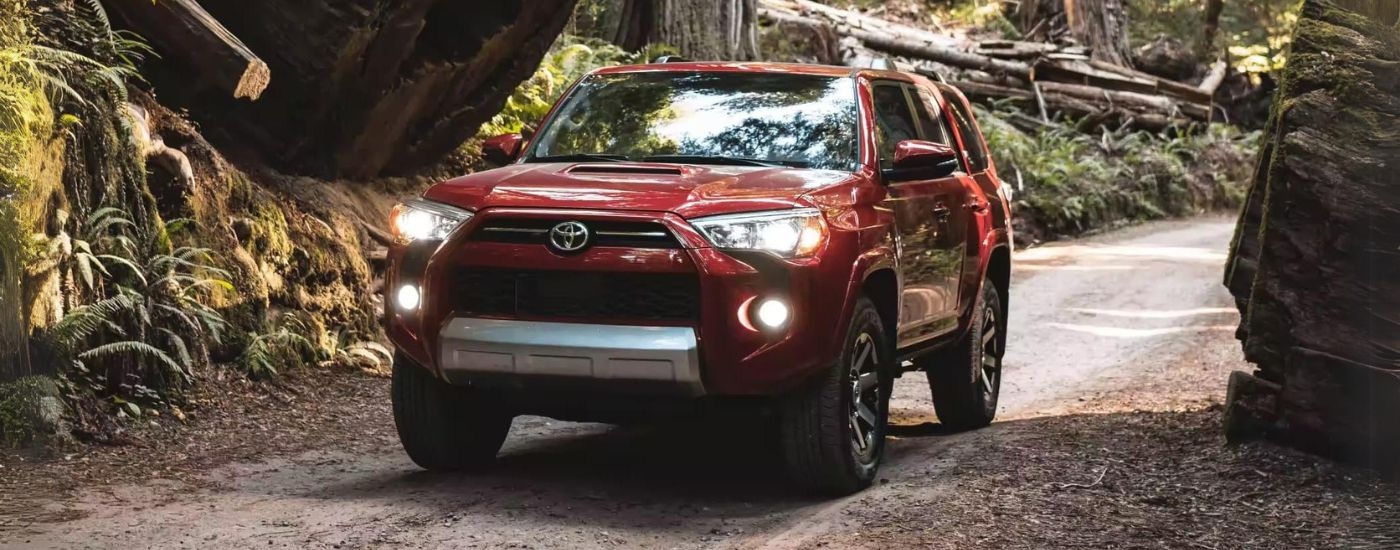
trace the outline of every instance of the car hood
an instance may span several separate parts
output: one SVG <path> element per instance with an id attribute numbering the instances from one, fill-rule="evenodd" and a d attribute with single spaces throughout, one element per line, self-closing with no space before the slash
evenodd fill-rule
<path id="1" fill-rule="evenodd" d="M 855 176 L 849 172 L 769 167 L 704 166 L 686 164 L 610 163 L 541 163 L 519 164 L 463 176 L 434 185 L 423 196 L 428 199 L 474 210 L 501 207 L 530 208 L 561 208 L 673 212 L 687 218 L 722 213 L 788 208 L 800 205 L 798 198 L 814 190 L 851 181 Z"/>

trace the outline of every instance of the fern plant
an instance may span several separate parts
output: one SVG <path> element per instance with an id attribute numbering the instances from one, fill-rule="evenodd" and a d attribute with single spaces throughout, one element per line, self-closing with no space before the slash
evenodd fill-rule
<path id="1" fill-rule="evenodd" d="M 310 325 L 300 316 L 288 313 L 281 316 L 274 324 L 275 328 L 270 332 L 254 336 L 238 361 L 252 377 L 263 378 L 279 375 L 279 365 L 290 365 L 297 366 L 304 364 L 306 357 L 316 357 L 317 349 L 314 343 L 303 334 L 311 333 Z"/>
<path id="2" fill-rule="evenodd" d="M 389 348 L 378 342 L 363 339 L 357 334 L 347 331 L 338 331 L 326 336 L 329 347 L 325 349 L 327 358 L 323 361 L 323 365 L 335 367 L 358 368 L 369 373 L 386 373 L 393 361 L 393 353 Z"/>
<path id="3" fill-rule="evenodd" d="M 208 362 L 207 343 L 219 342 L 228 326 L 221 314 L 206 303 L 215 290 L 232 291 L 227 272 L 214 266 L 210 250 L 194 247 L 181 247 L 169 252 L 157 252 L 168 239 L 168 230 L 149 233 L 141 243 L 134 239 L 138 226 L 117 208 L 101 208 L 81 224 L 85 240 L 74 247 L 73 264 L 80 274 L 86 265 L 92 276 L 91 288 L 108 294 L 93 302 L 71 310 L 47 335 L 56 356 L 67 363 L 68 371 L 90 379 L 107 392 L 118 395 L 142 387 L 173 391 L 191 383 L 195 367 Z M 162 229 L 173 228 L 183 223 L 175 220 Z M 99 363 L 104 367 L 99 373 L 89 367 Z"/>

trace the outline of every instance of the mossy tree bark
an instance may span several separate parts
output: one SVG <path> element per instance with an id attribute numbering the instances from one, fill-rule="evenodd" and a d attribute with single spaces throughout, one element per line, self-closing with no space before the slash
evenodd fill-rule
<path id="1" fill-rule="evenodd" d="M 1400 23 L 1400 3 L 1393 0 L 1337 0 L 1338 6 L 1369 17 L 1382 24 L 1394 26 Z"/>
<path id="2" fill-rule="evenodd" d="M 236 100 L 226 93 L 198 86 L 200 70 L 178 60 L 196 56 L 168 56 L 146 70 L 163 100 L 189 109 L 218 142 L 254 152 L 288 172 L 359 179 L 394 173 L 411 173 L 453 151 L 501 108 L 516 85 L 529 77 L 571 16 L 576 0 L 540 0 L 464 2 L 457 0 L 374 0 L 289 2 L 268 0 L 203 0 L 202 7 L 268 63 L 274 78 L 258 102 Z"/>
<path id="3" fill-rule="evenodd" d="M 1353 12 L 1330 0 L 1306 0 L 1259 161 L 1259 166 L 1227 265 L 1226 282 L 1244 315 L 1239 331 L 1247 359 L 1257 365 L 1258 388 L 1275 388 L 1272 399 L 1238 399 L 1229 403 L 1232 437 L 1249 432 L 1240 426 L 1263 426 L 1263 431 L 1306 448 L 1400 470 L 1400 464 L 1400 360 L 1400 260 L 1400 183 L 1393 168 L 1400 165 L 1400 144 L 1394 129 L 1400 126 L 1400 33 L 1393 28 L 1393 10 Z M 1249 384 L 1248 377 L 1236 376 L 1231 386 Z M 1231 395 L 1259 393 L 1240 389 Z"/>

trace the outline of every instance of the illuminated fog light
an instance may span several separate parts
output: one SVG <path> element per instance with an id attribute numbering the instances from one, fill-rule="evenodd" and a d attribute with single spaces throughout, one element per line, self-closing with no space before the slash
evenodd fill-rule
<path id="1" fill-rule="evenodd" d="M 420 303 L 420 293 L 417 287 L 412 285 L 404 285 L 398 291 L 396 297 L 397 303 L 400 308 L 404 310 L 416 310 Z"/>
<path id="2" fill-rule="evenodd" d="M 790 308 L 783 300 L 769 298 L 764 300 L 759 303 L 755 315 L 760 324 L 767 328 L 774 329 L 783 327 L 788 321 L 790 317 Z"/>

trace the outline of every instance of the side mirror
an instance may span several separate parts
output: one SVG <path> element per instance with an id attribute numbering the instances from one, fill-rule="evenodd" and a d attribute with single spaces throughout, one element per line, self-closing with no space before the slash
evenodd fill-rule
<path id="1" fill-rule="evenodd" d="M 482 156 L 488 161 L 496 165 L 501 166 L 513 163 L 518 157 L 521 152 L 524 141 L 523 135 L 517 134 L 506 134 L 493 137 L 484 141 L 481 147 Z"/>
<path id="2" fill-rule="evenodd" d="M 957 151 L 948 145 L 922 140 L 907 140 L 897 143 L 892 168 L 884 170 L 883 174 L 885 181 L 890 182 L 935 179 L 948 176 L 959 168 L 959 160 Z"/>

